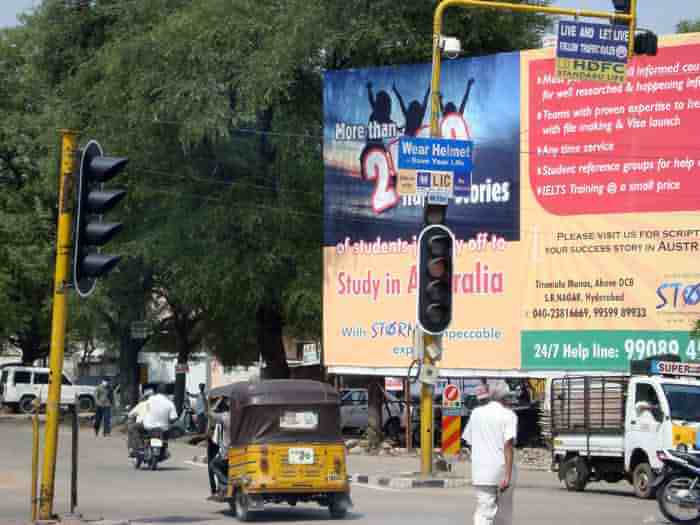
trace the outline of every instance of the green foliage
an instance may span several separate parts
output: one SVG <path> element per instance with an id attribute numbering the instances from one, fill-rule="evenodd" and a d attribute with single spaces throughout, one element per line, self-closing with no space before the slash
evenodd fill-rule
<path id="1" fill-rule="evenodd" d="M 676 29 L 678 33 L 687 33 L 700 32 L 700 19 L 693 20 L 683 20 L 677 24 Z"/>

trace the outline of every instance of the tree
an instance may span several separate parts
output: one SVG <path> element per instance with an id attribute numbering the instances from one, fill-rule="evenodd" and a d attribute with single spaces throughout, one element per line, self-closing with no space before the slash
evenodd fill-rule
<path id="1" fill-rule="evenodd" d="M 56 203 L 53 197 L 56 179 L 44 176 L 45 171 L 55 167 L 55 143 L 46 143 L 45 120 L 41 112 L 45 91 L 42 86 L 35 83 L 28 65 L 29 50 L 25 47 L 26 31 L 22 28 L 0 30 L 0 112 L 3 116 L 0 122 L 0 237 L 0 303 L 2 314 L 0 318 L 0 342 L 22 350 L 22 363 L 29 364 L 48 355 L 50 332 L 50 303 L 53 290 L 53 265 L 55 246 Z"/>
<path id="2" fill-rule="evenodd" d="M 700 19 L 693 20 L 682 20 L 677 24 L 676 29 L 678 33 L 685 33 L 700 32 Z"/>

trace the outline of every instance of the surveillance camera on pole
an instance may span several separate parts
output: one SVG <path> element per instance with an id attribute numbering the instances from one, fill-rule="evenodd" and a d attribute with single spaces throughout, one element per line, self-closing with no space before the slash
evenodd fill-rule
<path id="1" fill-rule="evenodd" d="M 122 189 L 103 189 L 103 183 L 114 178 L 122 171 L 128 162 L 127 158 L 104 156 L 102 146 L 92 139 L 82 151 L 78 181 L 76 210 L 75 214 L 73 272 L 73 284 L 79 296 L 86 297 L 94 292 L 97 279 L 111 271 L 119 261 L 121 257 L 101 253 L 101 247 L 111 240 L 122 228 L 122 222 L 103 222 L 102 216 L 118 204 L 127 193 Z"/>
<path id="2" fill-rule="evenodd" d="M 448 58 L 453 59 L 458 57 L 461 52 L 461 43 L 459 39 L 455 37 L 450 37 L 440 36 L 440 47 L 443 52 Z"/>

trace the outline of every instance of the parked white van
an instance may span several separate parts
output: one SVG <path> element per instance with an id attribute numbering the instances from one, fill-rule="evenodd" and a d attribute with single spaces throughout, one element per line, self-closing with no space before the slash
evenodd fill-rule
<path id="1" fill-rule="evenodd" d="M 21 413 L 31 413 L 33 409 L 33 401 L 38 398 L 42 406 L 46 403 L 48 395 L 49 379 L 49 368 L 42 368 L 12 365 L 3 367 L 0 371 L 0 404 L 11 407 Z M 92 411 L 95 407 L 95 387 L 82 385 L 75 385 L 64 372 L 62 382 L 60 405 L 69 405 L 74 403 L 77 394 L 80 411 Z"/>

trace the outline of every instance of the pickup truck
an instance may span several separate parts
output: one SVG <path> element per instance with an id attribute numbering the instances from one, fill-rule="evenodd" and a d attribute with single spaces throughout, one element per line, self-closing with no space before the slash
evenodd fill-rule
<path id="1" fill-rule="evenodd" d="M 583 491 L 589 481 L 618 482 L 626 479 L 633 485 L 635 494 L 642 499 L 654 496 L 653 480 L 663 465 L 657 457 L 657 451 L 665 448 L 673 448 L 683 451 L 694 451 L 700 449 L 700 364 L 683 363 L 665 358 L 633 362 L 630 374 L 617 376 L 587 376 L 554 378 L 548 386 L 547 408 L 551 419 L 553 461 L 552 468 L 569 491 Z"/>
<path id="2" fill-rule="evenodd" d="M 28 414 L 33 412 L 33 403 L 35 399 L 39 399 L 41 406 L 45 405 L 48 396 L 49 376 L 50 369 L 15 365 L 3 367 L 0 372 L 0 404 L 11 407 L 19 412 Z M 77 397 L 80 411 L 92 411 L 95 407 L 95 387 L 84 385 L 76 385 L 64 372 L 62 381 L 60 405 L 64 406 L 74 404 Z"/>

